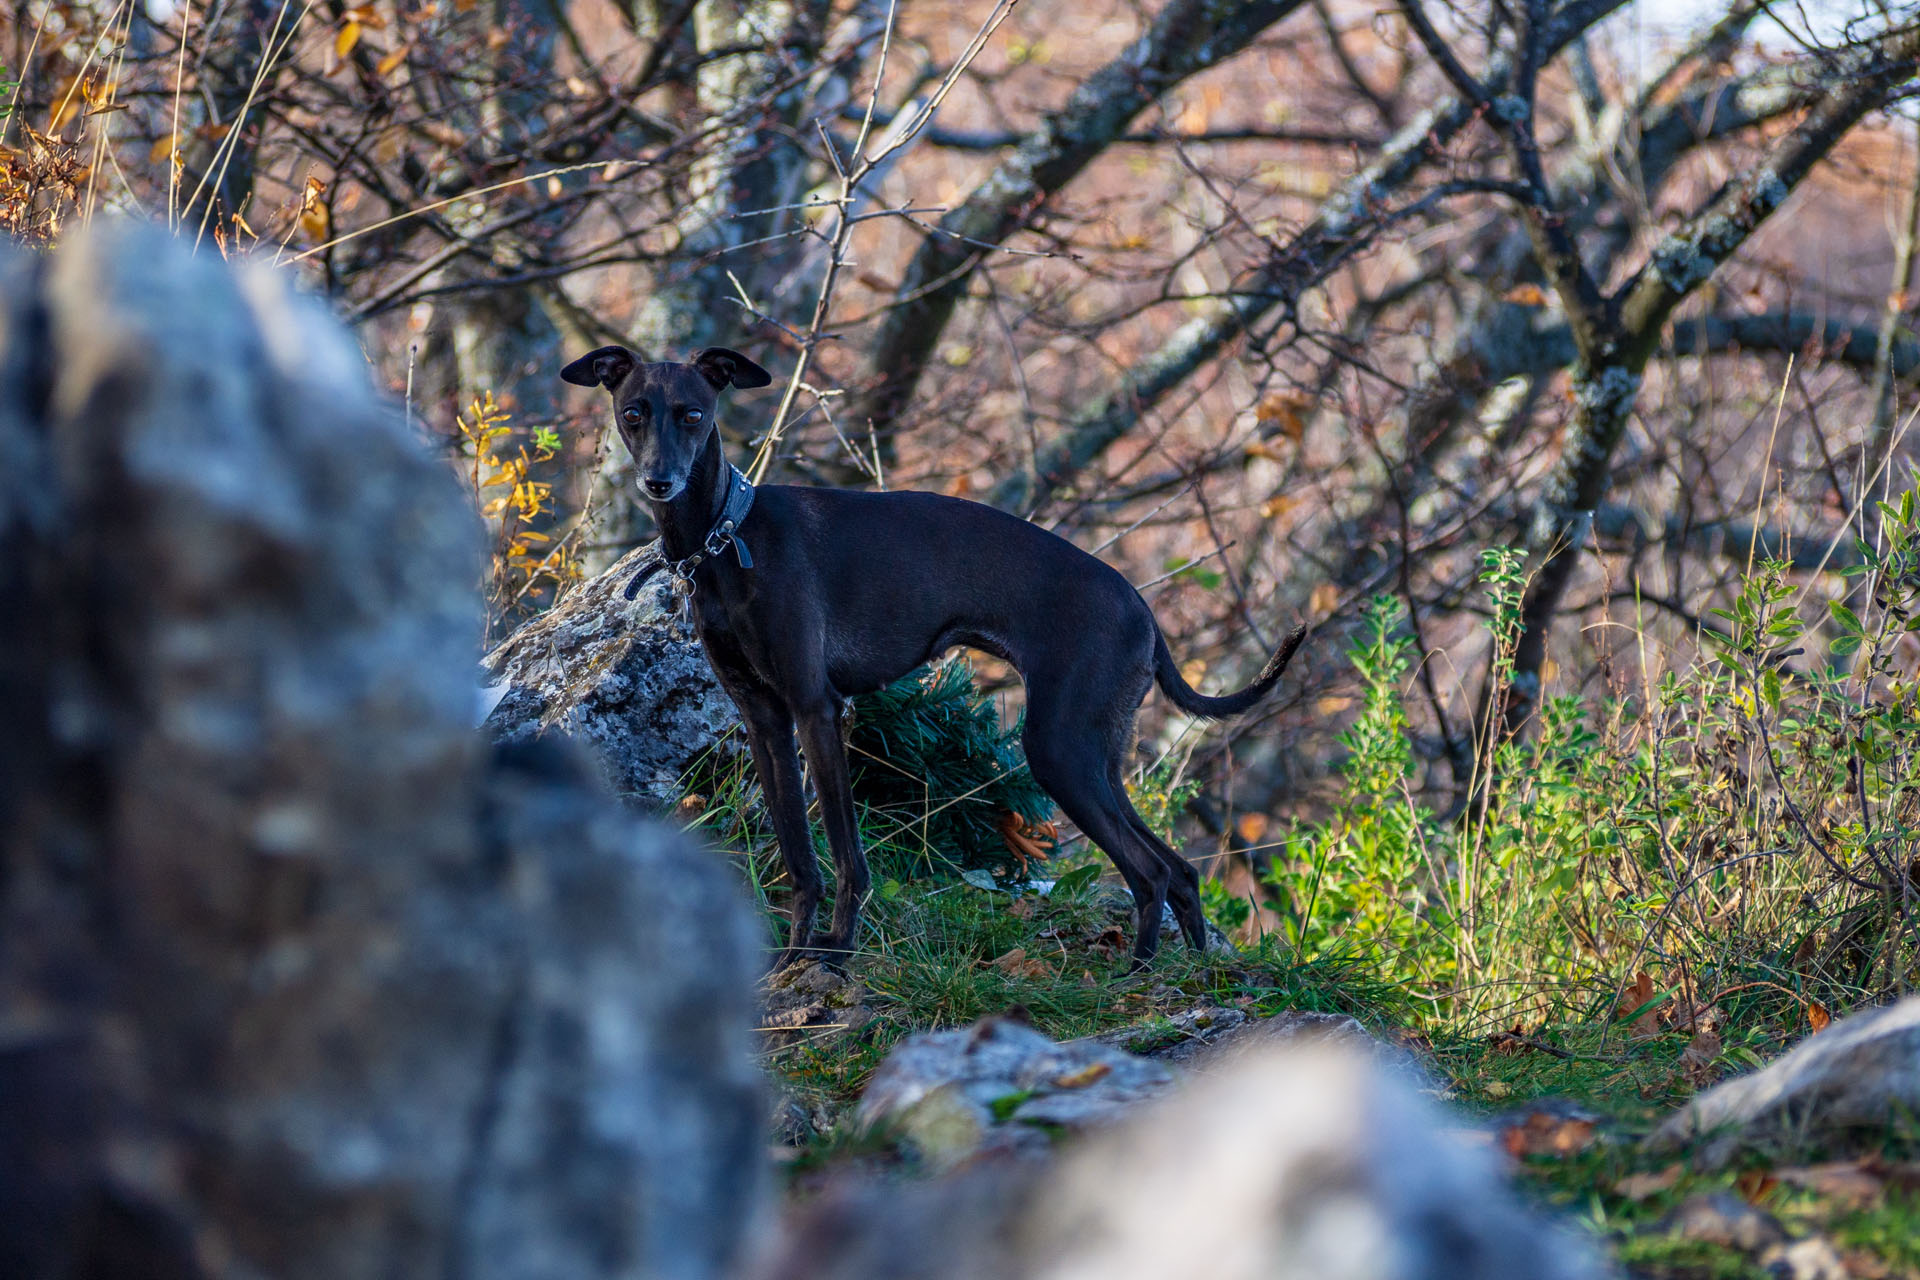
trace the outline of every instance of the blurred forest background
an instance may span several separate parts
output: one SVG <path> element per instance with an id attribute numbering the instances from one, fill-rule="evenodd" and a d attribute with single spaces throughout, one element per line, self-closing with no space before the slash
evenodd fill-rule
<path id="1" fill-rule="evenodd" d="M 1686 1011 L 1735 953 L 1788 1013 L 1909 983 L 1916 813 L 1909 438 L 1920 358 L 1910 295 L 1920 192 L 1912 107 L 1920 18 L 1912 5 L 1523 0 L 570 0 L 0 0 L 0 226 L 31 246 L 113 211 L 160 221 L 212 252 L 279 263 L 354 325 L 378 378 L 467 475 L 498 539 L 492 594 L 497 636 L 650 535 L 600 398 L 563 389 L 556 370 L 582 348 L 619 341 L 660 359 L 723 343 L 775 370 L 775 388 L 725 409 L 735 459 L 769 481 L 942 490 L 1015 510 L 1120 566 L 1150 599 L 1190 677 L 1216 689 L 1243 682 L 1296 619 L 1317 625 L 1288 693 L 1246 719 L 1206 732 L 1150 703 L 1142 765 L 1220 847 L 1190 839 L 1243 928 L 1306 943 L 1377 941 L 1417 990 L 1499 1020 L 1570 978 L 1594 979 L 1608 1000 L 1658 958 Z M 1017 709 L 1018 680 L 983 659 L 980 680 Z"/>

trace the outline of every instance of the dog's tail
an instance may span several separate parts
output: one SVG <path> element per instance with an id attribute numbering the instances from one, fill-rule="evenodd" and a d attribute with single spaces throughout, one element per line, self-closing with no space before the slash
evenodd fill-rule
<path id="1" fill-rule="evenodd" d="M 1215 697 L 1201 694 L 1186 682 L 1175 663 L 1162 634 L 1156 629 L 1154 672 L 1158 685 L 1176 706 L 1190 714 L 1211 719 L 1221 719 L 1239 715 L 1257 704 L 1277 684 L 1294 653 L 1304 639 L 1307 628 L 1302 624 L 1292 630 L 1252 683 L 1236 693 Z"/>

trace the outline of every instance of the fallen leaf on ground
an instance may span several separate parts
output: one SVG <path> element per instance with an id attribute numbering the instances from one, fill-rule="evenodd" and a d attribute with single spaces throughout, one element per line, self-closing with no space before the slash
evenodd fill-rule
<path id="1" fill-rule="evenodd" d="M 1678 1065 L 1688 1082 L 1696 1087 L 1704 1087 L 1718 1079 L 1720 1072 L 1717 1064 L 1723 1047 L 1720 1039 L 1713 1031 L 1702 1029 L 1696 1033 L 1680 1057 Z"/>
<path id="2" fill-rule="evenodd" d="M 1735 1179 L 1735 1189 L 1743 1199 L 1751 1204 L 1755 1204 L 1768 1195 L 1778 1184 L 1777 1180 L 1768 1170 L 1750 1169 L 1742 1172 Z"/>
<path id="3" fill-rule="evenodd" d="M 1632 1174 L 1622 1178 L 1614 1184 L 1614 1192 L 1636 1202 L 1645 1200 L 1669 1190 L 1678 1184 L 1683 1172 L 1682 1164 L 1674 1163 L 1657 1172 Z"/>
<path id="4" fill-rule="evenodd" d="M 1594 1143 L 1596 1125 L 1590 1120 L 1558 1117 L 1545 1112 L 1535 1112 L 1528 1115 L 1520 1123 L 1509 1126 L 1501 1132 L 1501 1144 L 1508 1154 L 1516 1159 L 1537 1156 L 1564 1158 L 1585 1150 Z"/>
<path id="5" fill-rule="evenodd" d="M 1652 976 L 1646 971 L 1637 971 L 1632 982 L 1622 992 L 1615 1005 L 1616 1018 L 1631 1019 L 1629 1037 L 1636 1040 L 1651 1038 L 1660 1034 L 1661 1028 L 1656 989 Z"/>
<path id="6" fill-rule="evenodd" d="M 1050 971 L 1044 963 L 1028 956 L 1024 948 L 1014 948 L 990 963 L 993 968 L 1010 977 L 1035 979 L 1048 977 Z"/>
<path id="7" fill-rule="evenodd" d="M 1886 1189 L 1886 1179 L 1876 1172 L 1864 1161 L 1850 1161 L 1772 1170 L 1772 1176 L 1780 1183 L 1816 1194 L 1841 1208 L 1863 1209 L 1878 1204 Z"/>
<path id="8" fill-rule="evenodd" d="M 1055 1077 L 1052 1083 L 1058 1088 L 1080 1088 L 1090 1084 L 1110 1074 L 1112 1069 L 1111 1064 L 1104 1062 L 1093 1062 L 1078 1070 Z"/>

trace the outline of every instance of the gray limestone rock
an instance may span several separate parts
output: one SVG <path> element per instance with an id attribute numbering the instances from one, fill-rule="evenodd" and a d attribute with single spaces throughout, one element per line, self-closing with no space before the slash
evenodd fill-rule
<path id="1" fill-rule="evenodd" d="M 1813 1146 L 1831 1150 L 1861 1141 L 1876 1147 L 1894 1126 L 1905 1126 L 1913 1137 L 1920 1114 L 1920 997 L 1910 997 L 1897 1004 L 1841 1019 L 1758 1071 L 1726 1081 L 1696 1096 L 1661 1124 L 1648 1139 L 1650 1149 L 1668 1152 L 1699 1141 L 1698 1160 L 1722 1166 L 1743 1151 Z"/>
<path id="2" fill-rule="evenodd" d="M 745 754 L 736 710 L 715 679 L 698 641 L 678 634 L 666 605 L 665 575 L 655 575 L 630 602 L 623 598 L 624 587 L 654 554 L 649 546 L 628 553 L 601 575 L 572 589 L 554 608 L 523 625 L 487 655 L 482 666 L 500 696 L 485 723 L 496 739 L 510 743 L 558 733 L 590 745 L 613 787 L 625 799 L 644 808 L 663 809 L 680 799 L 679 781 L 688 768 L 711 751 L 723 759 Z"/>
<path id="3" fill-rule="evenodd" d="M 0 772 L 0 1270 L 11 1277 L 207 1277 L 271 1280 L 369 1275 L 706 1280 L 728 1271 L 763 1199 L 762 1100 L 750 1052 L 755 929 L 727 868 L 671 831 L 625 817 L 581 763 L 551 744 L 492 749 L 472 728 L 472 670 L 481 631 L 479 528 L 452 476 L 371 392 L 358 351 L 340 330 L 266 268 L 237 270 L 150 230 L 120 225 L 76 234 L 51 258 L 0 258 Z"/>
<path id="4" fill-rule="evenodd" d="M 1123 1122 L 1065 1145 L 1055 1161 L 977 1161 L 942 1179 L 906 1185 L 850 1179 L 801 1205 L 750 1274 L 756 1280 L 948 1280 L 987 1276 L 1003 1280 L 1149 1280 L 1198 1274 L 1219 1280 L 1583 1280 L 1609 1274 L 1589 1240 L 1534 1213 L 1507 1186 L 1493 1152 L 1449 1133 L 1455 1122 L 1366 1054 L 1326 1042 L 1259 1046 L 1141 1106 Z M 996 1032 L 988 1058 L 1016 1045 Z"/>

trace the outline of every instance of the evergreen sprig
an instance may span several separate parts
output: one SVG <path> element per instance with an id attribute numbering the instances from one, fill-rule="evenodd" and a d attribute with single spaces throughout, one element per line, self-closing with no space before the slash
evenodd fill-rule
<path id="1" fill-rule="evenodd" d="M 1019 745 L 1019 725 L 1004 726 L 992 698 L 976 687 L 970 662 L 961 656 L 923 668 L 886 688 L 856 699 L 847 736 L 854 793 L 881 825 L 869 835 L 876 874 L 903 880 L 929 871 L 985 869 L 1006 880 L 1018 874 L 1000 827 L 1009 809 L 1030 824 L 1048 820 L 1053 804 L 1031 775 Z"/>

